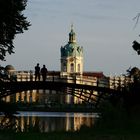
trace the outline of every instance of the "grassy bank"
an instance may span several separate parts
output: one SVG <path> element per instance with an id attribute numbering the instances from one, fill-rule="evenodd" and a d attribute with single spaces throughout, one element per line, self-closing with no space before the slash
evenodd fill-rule
<path id="1" fill-rule="evenodd" d="M 10 132 L 0 133 L 0 140 L 140 140 L 140 134 L 137 132 L 134 133 L 134 132 L 128 130 L 128 129 L 124 131 L 120 130 L 113 130 L 101 129 L 97 130 L 91 129 L 86 129 L 86 130 L 78 132 L 61 132 L 43 133 L 32 132 L 26 133 L 12 133 Z"/>

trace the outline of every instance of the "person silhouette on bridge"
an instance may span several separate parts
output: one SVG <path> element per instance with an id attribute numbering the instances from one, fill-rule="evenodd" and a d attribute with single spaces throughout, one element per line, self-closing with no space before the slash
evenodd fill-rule
<path id="1" fill-rule="evenodd" d="M 46 81 L 48 71 L 45 65 L 44 64 L 42 69 L 41 67 L 41 72 L 43 80 L 44 81 Z"/>
<path id="2" fill-rule="evenodd" d="M 37 65 L 35 67 L 35 81 L 38 79 L 40 82 L 40 67 L 38 62 Z"/>

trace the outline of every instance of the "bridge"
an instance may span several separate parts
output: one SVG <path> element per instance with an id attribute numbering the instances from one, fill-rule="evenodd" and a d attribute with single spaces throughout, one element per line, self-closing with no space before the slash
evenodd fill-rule
<path id="1" fill-rule="evenodd" d="M 14 81 L 8 82 L 10 81 L 5 81 L 0 83 L 0 91 L 1 89 L 0 98 L 1 98 L 5 97 L 9 95 L 15 94 L 19 92 L 31 90 L 37 90 L 42 89 L 47 90 L 45 89 L 52 90 L 61 91 L 66 94 L 71 94 L 69 95 L 75 96 L 83 100 L 83 102 L 94 104 L 96 106 L 103 100 L 109 99 L 110 97 L 115 96 L 121 96 L 122 92 L 121 89 L 114 89 L 116 88 L 111 89 L 110 87 L 104 86 L 100 86 L 98 83 L 94 84 L 94 83 L 89 85 L 83 84 L 83 81 L 81 81 L 81 78 L 79 83 L 77 79 L 73 82 L 68 81 L 68 79 L 57 77 L 56 80 L 53 76 L 52 79 L 47 79 L 47 81 Z M 74 80 L 73 78 L 72 80 Z"/>

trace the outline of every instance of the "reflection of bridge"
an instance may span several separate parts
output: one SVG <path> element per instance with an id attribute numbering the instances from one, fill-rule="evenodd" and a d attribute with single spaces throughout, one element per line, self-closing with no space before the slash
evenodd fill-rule
<path id="1" fill-rule="evenodd" d="M 82 82 L 81 83 L 76 81 L 77 82 L 68 82 L 67 80 L 61 79 L 57 80 L 51 79 L 53 80 L 44 81 L 46 82 L 40 81 L 26 81 L 8 82 L 2 82 L 0 83 L 2 88 L 1 89 L 0 98 L 6 97 L 6 96 L 14 94 L 18 92 L 26 91 L 31 90 L 35 90 L 42 89 L 47 90 L 45 89 L 52 90 L 61 91 L 66 94 L 71 94 L 69 95 L 75 96 L 81 99 L 85 102 L 91 103 L 95 104 L 94 103 L 98 104 L 100 101 L 101 100 L 107 98 L 105 97 L 110 97 L 111 95 L 115 95 L 121 92 L 122 91 L 120 91 L 113 89 L 110 88 L 106 86 L 106 87 L 101 86 L 96 83 L 96 84 L 89 85 L 81 84 Z"/>

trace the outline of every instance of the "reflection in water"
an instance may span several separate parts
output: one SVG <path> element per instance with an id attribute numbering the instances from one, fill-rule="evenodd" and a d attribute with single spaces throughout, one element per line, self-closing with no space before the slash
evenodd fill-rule
<path id="1" fill-rule="evenodd" d="M 87 125 L 85 126 L 91 127 L 94 123 L 96 116 L 92 113 L 58 113 L 46 112 L 34 113 L 36 114 L 29 112 L 22 112 L 21 114 L 17 116 L 14 120 L 14 123 L 16 123 L 16 131 L 26 132 L 31 131 L 49 132 L 56 131 L 74 131 L 79 130 L 82 125 Z M 1 116 L 0 119 L 0 123 L 4 122 L 3 121 L 3 116 Z"/>
<path id="2" fill-rule="evenodd" d="M 16 130 L 17 124 L 17 117 L 15 116 L 5 115 L 7 116 L 1 116 L 0 119 L 0 130 L 7 130 L 5 129 L 9 130 L 7 129 Z"/>

